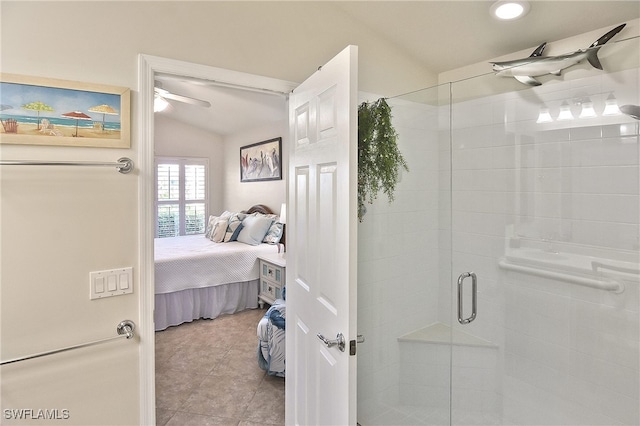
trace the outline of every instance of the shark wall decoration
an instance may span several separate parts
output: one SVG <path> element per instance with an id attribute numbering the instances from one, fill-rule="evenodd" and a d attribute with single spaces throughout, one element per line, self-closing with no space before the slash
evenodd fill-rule
<path id="1" fill-rule="evenodd" d="M 602 66 L 597 55 L 599 49 L 614 36 L 624 28 L 626 24 L 621 24 L 605 34 L 593 43 L 586 49 L 581 49 L 571 53 L 555 56 L 543 57 L 542 53 L 547 43 L 543 43 L 535 49 L 529 57 L 521 59 L 501 62 L 491 62 L 494 72 L 499 76 L 512 77 L 524 84 L 531 86 L 538 86 L 542 84 L 533 77 L 549 74 L 560 76 L 563 70 L 579 63 L 585 59 L 595 68 L 602 70 Z"/>
<path id="2" fill-rule="evenodd" d="M 632 105 L 628 104 L 630 105 L 623 105 L 619 107 L 620 111 L 625 114 L 637 120 L 640 120 L 640 106 L 636 105 Z"/>

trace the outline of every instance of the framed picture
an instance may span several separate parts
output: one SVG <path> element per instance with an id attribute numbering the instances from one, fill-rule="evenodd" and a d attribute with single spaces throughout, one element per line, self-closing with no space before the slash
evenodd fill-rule
<path id="1" fill-rule="evenodd" d="M 130 148 L 130 92 L 128 88 L 33 77 L 10 74 L 0 74 L 0 143 L 9 144 L 44 145 L 113 148 Z"/>
<path id="2" fill-rule="evenodd" d="M 241 147 L 240 150 L 240 178 L 241 182 L 250 182 L 261 181 L 278 180 L 282 179 L 282 160 L 281 156 L 282 142 L 282 138 L 276 138 Z"/>

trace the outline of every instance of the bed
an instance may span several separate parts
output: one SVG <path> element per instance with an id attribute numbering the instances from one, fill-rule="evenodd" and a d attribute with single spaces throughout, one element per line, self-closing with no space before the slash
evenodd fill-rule
<path id="1" fill-rule="evenodd" d="M 284 299 L 276 299 L 273 305 L 269 308 L 264 316 L 259 322 L 257 328 L 258 342 L 257 354 L 258 364 L 260 368 L 266 371 L 269 375 L 281 377 L 285 377 L 285 351 L 286 353 L 285 340 L 286 306 Z M 285 297 L 283 288 L 283 298 Z"/>
<path id="2" fill-rule="evenodd" d="M 225 212 L 219 216 L 210 216 L 205 235 L 194 235 L 155 239 L 154 245 L 155 273 L 155 301 L 154 318 L 156 331 L 202 318 L 213 319 L 222 314 L 229 314 L 258 307 L 259 272 L 258 257 L 264 254 L 277 253 L 279 249 L 279 229 L 281 236 L 282 226 L 270 209 L 263 205 L 256 205 L 246 211 L 237 213 Z M 271 224 L 263 234 L 266 222 Z M 261 226 L 253 226 L 259 222 Z"/>

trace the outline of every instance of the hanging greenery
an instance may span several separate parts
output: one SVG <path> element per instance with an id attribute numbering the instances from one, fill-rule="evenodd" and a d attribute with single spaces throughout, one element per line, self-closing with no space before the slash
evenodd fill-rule
<path id="1" fill-rule="evenodd" d="M 391 122 L 391 108 L 383 97 L 372 103 L 363 102 L 358 108 L 358 218 L 361 223 L 367 210 L 364 203 L 372 204 L 381 190 L 386 194 L 390 203 L 394 200 L 394 193 L 399 177 L 400 167 L 409 172 L 407 164 L 397 146 L 397 134 Z"/>

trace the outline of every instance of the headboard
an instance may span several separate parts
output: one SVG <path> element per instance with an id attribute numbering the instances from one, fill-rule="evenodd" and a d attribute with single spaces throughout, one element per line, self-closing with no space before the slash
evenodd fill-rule
<path id="1" fill-rule="evenodd" d="M 267 206 L 262 204 L 252 206 L 245 212 L 248 214 L 256 213 L 256 212 L 264 214 L 274 214 L 272 210 L 268 207 Z"/>

